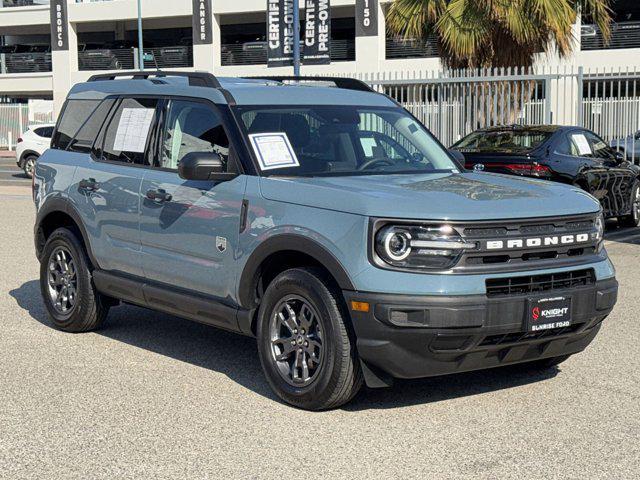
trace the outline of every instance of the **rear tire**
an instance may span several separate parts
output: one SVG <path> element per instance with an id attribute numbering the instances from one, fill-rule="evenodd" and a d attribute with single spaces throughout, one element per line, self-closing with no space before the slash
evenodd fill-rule
<path id="1" fill-rule="evenodd" d="M 71 230 L 64 228 L 59 228 L 52 233 L 46 243 L 41 257 L 40 278 L 41 294 L 48 313 L 53 323 L 58 329 L 68 332 L 85 332 L 97 329 L 102 324 L 108 313 L 109 303 L 102 295 L 97 292 L 93 284 L 88 258 L 84 247 L 75 234 Z"/>
<path id="2" fill-rule="evenodd" d="M 282 400 L 296 407 L 309 410 L 322 410 L 336 408 L 350 401 L 362 386 L 363 378 L 355 346 L 355 338 L 348 324 L 348 316 L 339 292 L 322 271 L 309 268 L 298 268 L 284 271 L 272 281 L 262 299 L 258 315 L 257 336 L 260 360 L 269 385 Z"/>
<path id="3" fill-rule="evenodd" d="M 23 170 L 25 174 L 28 178 L 32 178 L 34 173 L 35 167 L 36 162 L 38 157 L 34 155 L 28 155 L 25 159 L 23 165 Z"/>
<path id="4" fill-rule="evenodd" d="M 621 227 L 637 227 L 640 223 L 640 183 L 636 180 L 633 185 L 631 192 L 631 214 L 617 218 Z"/>

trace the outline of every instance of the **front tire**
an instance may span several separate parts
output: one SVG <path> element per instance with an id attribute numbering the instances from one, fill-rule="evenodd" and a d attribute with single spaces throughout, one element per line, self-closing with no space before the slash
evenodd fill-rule
<path id="1" fill-rule="evenodd" d="M 93 284 L 89 263 L 84 247 L 77 237 L 71 230 L 64 228 L 59 228 L 52 233 L 46 243 L 41 257 L 40 278 L 41 292 L 46 309 L 53 323 L 58 329 L 68 332 L 85 332 L 97 329 L 102 323 L 108 314 L 109 306 L 104 297 L 97 292 Z"/>
<path id="2" fill-rule="evenodd" d="M 631 192 L 631 212 L 629 215 L 623 216 L 618 219 L 620 226 L 625 227 L 637 227 L 640 223 L 640 183 L 636 180 L 633 185 Z"/>
<path id="3" fill-rule="evenodd" d="M 363 378 L 356 350 L 354 336 L 350 329 L 344 305 L 337 289 L 333 288 L 328 278 L 320 270 L 304 268 L 286 270 L 274 279 L 263 296 L 258 315 L 257 334 L 259 357 L 269 385 L 280 398 L 291 405 L 308 410 L 323 410 L 339 407 L 352 399 L 362 386 Z"/>

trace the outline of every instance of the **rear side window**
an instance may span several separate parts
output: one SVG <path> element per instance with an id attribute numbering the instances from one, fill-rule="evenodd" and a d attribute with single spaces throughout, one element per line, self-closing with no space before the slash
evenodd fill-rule
<path id="1" fill-rule="evenodd" d="M 35 134 L 41 137 L 46 138 L 50 138 L 52 137 L 53 127 L 39 127 L 34 130 Z"/>
<path id="2" fill-rule="evenodd" d="M 156 111 L 159 100 L 150 98 L 123 98 L 117 107 L 104 134 L 102 156 L 105 160 L 138 165 L 150 165 L 152 156 L 149 151 L 150 149 L 152 133 L 156 122 Z"/>
<path id="3" fill-rule="evenodd" d="M 100 100 L 69 100 L 66 105 L 63 112 L 53 139 L 52 140 L 52 148 L 62 150 L 66 150 L 69 145 L 78 132 L 80 128 L 99 105 Z"/>

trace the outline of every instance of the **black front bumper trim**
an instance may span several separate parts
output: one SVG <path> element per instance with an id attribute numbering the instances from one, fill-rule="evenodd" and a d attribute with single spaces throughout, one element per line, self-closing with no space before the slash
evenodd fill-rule
<path id="1" fill-rule="evenodd" d="M 488 298 L 484 295 L 460 296 L 408 296 L 344 291 L 348 306 L 352 301 L 369 302 L 369 312 L 351 312 L 352 322 L 357 338 L 358 353 L 368 369 L 399 378 L 418 378 L 494 367 L 580 352 L 591 342 L 599 330 L 601 322 L 612 310 L 616 302 L 618 285 L 615 279 L 607 279 L 588 286 L 544 292 L 545 295 L 573 297 L 572 323 L 569 327 L 538 332 L 526 332 L 526 306 L 531 294 Z"/>

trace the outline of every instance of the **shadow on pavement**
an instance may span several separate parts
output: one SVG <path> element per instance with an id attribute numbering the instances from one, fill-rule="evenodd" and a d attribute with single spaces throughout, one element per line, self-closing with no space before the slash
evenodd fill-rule
<path id="1" fill-rule="evenodd" d="M 127 305 L 111 309 L 103 328 L 95 333 L 121 342 L 200 367 L 223 373 L 232 380 L 262 396 L 276 400 L 265 379 L 259 362 L 255 340 L 250 338 L 142 308 Z M 346 411 L 357 411 L 371 409 L 388 409 L 435 402 L 516 387 L 551 378 L 558 374 L 558 368 L 532 372 L 520 370 L 515 367 L 505 367 L 497 369 L 417 380 L 398 380 L 391 389 L 363 389 L 351 403 L 342 408 Z M 44 325 L 53 328 L 42 304 L 38 281 L 32 280 L 9 292 L 20 307 L 28 311 L 32 318 Z"/>

